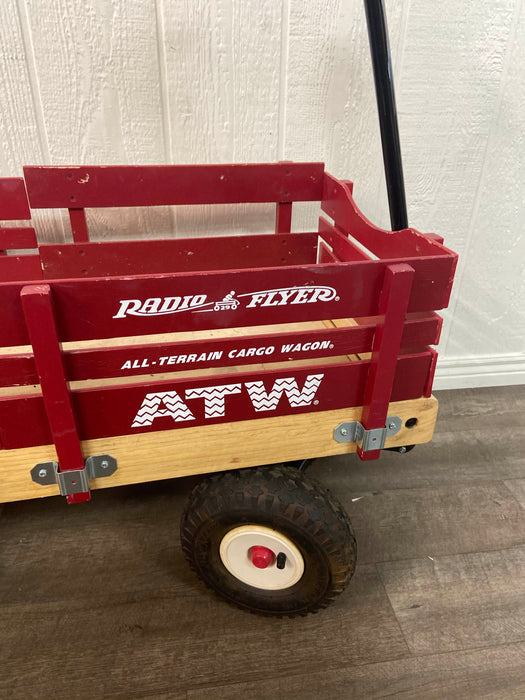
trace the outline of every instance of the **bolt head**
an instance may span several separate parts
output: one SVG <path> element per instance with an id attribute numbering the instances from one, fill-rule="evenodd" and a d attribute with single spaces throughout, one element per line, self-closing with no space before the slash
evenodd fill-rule
<path id="1" fill-rule="evenodd" d="M 407 450 L 406 446 L 401 446 L 398 448 L 398 452 L 402 454 L 406 453 L 407 451 Z"/>
<path id="2" fill-rule="evenodd" d="M 391 431 L 392 430 L 396 428 L 396 424 L 392 422 L 390 423 L 389 423 L 388 427 Z"/>
<path id="3" fill-rule="evenodd" d="M 43 478 L 47 476 L 47 469 L 40 469 L 38 473 L 38 476 L 41 478 Z"/>
<path id="4" fill-rule="evenodd" d="M 346 436 L 348 434 L 348 430 L 346 428 L 342 428 L 340 431 L 340 434 L 344 436 Z"/>
<path id="5" fill-rule="evenodd" d="M 109 466 L 109 464 L 107 460 L 103 460 L 101 463 L 101 467 L 104 469 L 107 469 Z"/>

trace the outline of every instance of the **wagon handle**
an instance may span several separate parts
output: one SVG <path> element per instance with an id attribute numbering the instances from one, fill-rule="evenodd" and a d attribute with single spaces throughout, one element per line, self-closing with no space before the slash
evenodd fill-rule
<path id="1" fill-rule="evenodd" d="M 383 0 L 364 0 L 374 77 L 379 119 L 386 181 L 392 230 L 400 230 L 408 227 L 408 221 L 397 114 L 385 9 Z"/>

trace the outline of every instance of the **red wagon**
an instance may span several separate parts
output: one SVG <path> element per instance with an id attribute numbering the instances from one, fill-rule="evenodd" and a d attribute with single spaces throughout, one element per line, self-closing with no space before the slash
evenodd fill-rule
<path id="1" fill-rule="evenodd" d="M 348 517 L 335 498 L 303 473 L 311 458 L 357 451 L 362 460 L 376 459 L 383 449 L 405 450 L 431 439 L 438 407 L 431 393 L 441 321 L 435 311 L 447 306 L 457 259 L 439 237 L 408 228 L 384 9 L 380 0 L 365 0 L 372 52 L 393 232 L 379 229 L 364 218 L 352 199 L 352 184 L 327 175 L 322 163 L 184 166 L 28 167 L 23 178 L 0 178 L 0 221 L 30 220 L 32 208 L 60 208 L 69 210 L 73 243 L 38 246 L 34 228 L 0 227 L 0 502 L 62 494 L 70 504 L 89 500 L 91 489 L 218 471 L 195 487 L 181 522 L 182 547 L 191 565 L 210 587 L 239 606 L 267 614 L 303 614 L 324 607 L 343 589 L 354 571 L 356 543 Z M 274 202 L 276 206 L 275 234 L 116 242 L 90 242 L 85 212 L 87 208 Z M 291 232 L 292 203 L 318 201 L 322 212 L 316 231 Z"/>
<path id="2" fill-rule="evenodd" d="M 293 614 L 322 607 L 342 589 L 354 570 L 355 544 L 348 518 L 332 496 L 303 476 L 304 459 L 356 451 L 362 460 L 376 459 L 384 448 L 400 449 L 431 439 L 438 406 L 431 392 L 441 320 L 435 311 L 447 306 L 457 257 L 436 237 L 408 229 L 392 232 L 378 229 L 365 219 L 354 203 L 351 183 L 329 176 L 321 163 L 282 163 L 270 164 L 194 166 L 27 167 L 24 178 L 0 179 L 0 220 L 30 219 L 30 208 L 68 208 L 74 242 L 38 245 L 33 228 L 0 228 L 0 250 L 18 252 L 0 255 L 0 383 L 0 502 L 61 494 L 71 503 L 88 500 L 92 489 L 198 473 L 222 472 L 197 487 L 182 522 L 182 539 L 187 558 L 203 579 L 230 600 L 258 611 Z M 90 242 L 84 210 L 90 207 L 125 207 L 234 202 L 276 202 L 276 233 L 146 241 Z M 290 233 L 292 202 L 319 201 L 322 212 L 317 231 Z"/>

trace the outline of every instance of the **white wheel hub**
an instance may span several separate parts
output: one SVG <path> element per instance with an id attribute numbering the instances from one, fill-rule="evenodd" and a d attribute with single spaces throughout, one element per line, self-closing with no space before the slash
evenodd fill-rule
<path id="1" fill-rule="evenodd" d="M 304 560 L 299 550 L 291 540 L 281 533 L 268 527 L 257 525 L 245 525 L 233 529 L 226 534 L 220 543 L 220 555 L 222 562 L 229 573 L 242 582 L 254 587 L 266 590 L 281 590 L 291 587 L 301 579 L 304 571 Z M 267 556 L 266 560 L 255 559 L 254 552 L 262 551 L 264 556 L 265 551 Z"/>

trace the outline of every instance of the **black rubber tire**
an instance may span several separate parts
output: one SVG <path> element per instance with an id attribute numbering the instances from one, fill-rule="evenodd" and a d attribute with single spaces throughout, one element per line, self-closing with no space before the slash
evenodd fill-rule
<path id="1" fill-rule="evenodd" d="M 356 541 L 349 519 L 343 508 L 321 484 L 305 476 L 292 467 L 273 466 L 226 472 L 206 478 L 194 488 L 181 521 L 181 540 L 184 553 L 191 567 L 206 584 L 219 595 L 236 606 L 264 615 L 287 616 L 305 615 L 325 607 L 343 591 L 354 572 L 356 560 Z M 229 573 L 222 563 L 219 551 L 220 543 L 229 530 L 245 524 L 263 525 L 280 532 L 293 541 L 303 556 L 305 568 L 302 578 L 293 586 L 282 590 L 267 590 L 247 585 Z"/>

